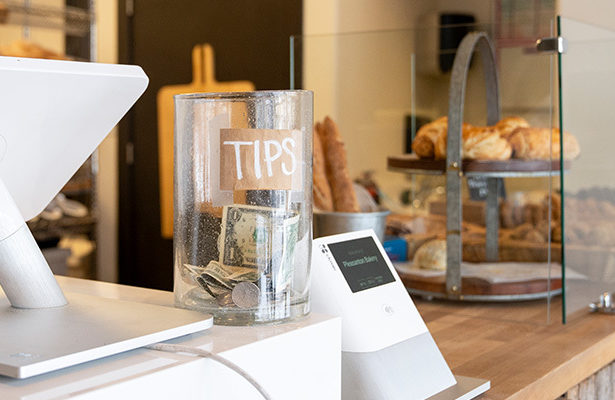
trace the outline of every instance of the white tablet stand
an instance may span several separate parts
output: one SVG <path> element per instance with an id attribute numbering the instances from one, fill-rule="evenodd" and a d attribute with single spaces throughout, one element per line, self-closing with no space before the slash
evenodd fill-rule
<path id="1" fill-rule="evenodd" d="M 2 180 L 0 179 L 0 237 L 0 283 L 11 305 L 18 308 L 42 308 L 64 306 L 67 302 L 48 265 L 16 205 Z"/>
<path id="2" fill-rule="evenodd" d="M 0 184 L 0 284 L 6 296 L 0 297 L 0 374 L 23 378 L 209 328 L 212 324 L 211 316 L 190 311 L 107 299 L 93 296 L 71 295 L 65 297 L 25 222 L 40 213 L 146 89 L 149 80 L 140 67 L 132 66 L 0 57 Z"/>
<path id="3" fill-rule="evenodd" d="M 311 294 L 313 310 L 342 317 L 342 398 L 350 400 L 386 399 L 397 400 L 465 400 L 473 398 L 489 389 L 490 381 L 453 375 L 375 234 L 372 230 L 367 230 L 319 238 L 314 240 L 312 250 L 312 281 Z"/>

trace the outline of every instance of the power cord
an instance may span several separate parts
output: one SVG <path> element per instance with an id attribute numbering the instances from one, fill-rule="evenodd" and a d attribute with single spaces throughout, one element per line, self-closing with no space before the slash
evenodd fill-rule
<path id="1" fill-rule="evenodd" d="M 152 345 L 144 346 L 149 349 L 161 351 L 178 353 L 179 352 L 186 353 L 206 358 L 210 358 L 224 365 L 237 373 L 249 382 L 262 396 L 266 400 L 271 400 L 270 396 L 262 386 L 250 375 L 243 369 L 234 363 L 225 358 L 211 352 L 198 348 L 188 346 L 172 344 L 157 343 Z"/>

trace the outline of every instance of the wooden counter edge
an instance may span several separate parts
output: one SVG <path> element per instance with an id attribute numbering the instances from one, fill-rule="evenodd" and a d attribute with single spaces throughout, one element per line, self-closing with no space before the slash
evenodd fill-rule
<path id="1" fill-rule="evenodd" d="M 526 387 L 508 398 L 510 400 L 533 399 L 555 399 L 564 394 L 571 388 L 599 371 L 599 370 L 608 365 L 615 359 L 615 331 L 609 335 L 578 354 L 545 375 L 537 379 L 535 383 Z"/>

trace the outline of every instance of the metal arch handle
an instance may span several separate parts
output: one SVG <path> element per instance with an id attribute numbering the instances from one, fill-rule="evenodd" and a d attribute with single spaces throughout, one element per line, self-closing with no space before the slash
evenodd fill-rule
<path id="1" fill-rule="evenodd" d="M 462 173 L 462 128 L 464 109 L 465 92 L 470 64 L 474 51 L 478 50 L 481 57 L 485 82 L 487 106 L 487 125 L 494 125 L 500 120 L 500 103 L 498 79 L 493 45 L 485 32 L 473 32 L 466 35 L 459 46 L 454 60 L 449 91 L 446 174 L 447 204 L 447 255 L 446 288 L 448 295 L 452 297 L 460 297 L 461 289 L 461 272 L 462 250 L 461 232 L 462 222 L 461 181 Z M 497 189 L 494 199 L 497 203 Z M 495 247 L 497 253 L 497 232 Z"/>

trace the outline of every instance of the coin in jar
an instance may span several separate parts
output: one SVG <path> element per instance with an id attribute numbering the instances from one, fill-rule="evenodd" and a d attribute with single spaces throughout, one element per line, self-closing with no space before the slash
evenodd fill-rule
<path id="1" fill-rule="evenodd" d="M 255 307 L 258 305 L 260 294 L 260 290 L 257 285 L 251 282 L 244 281 L 239 283 L 233 288 L 232 293 L 232 297 L 233 303 L 237 306 L 241 308 L 250 308 Z"/>

